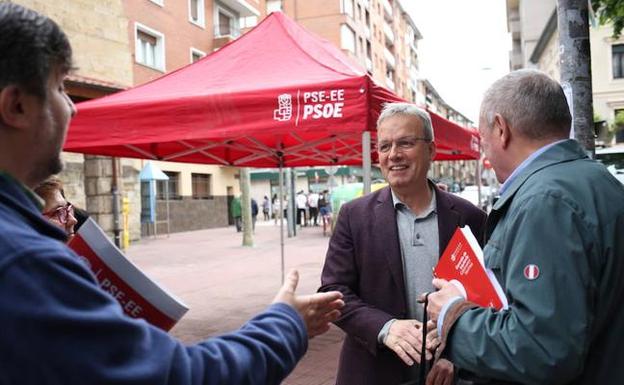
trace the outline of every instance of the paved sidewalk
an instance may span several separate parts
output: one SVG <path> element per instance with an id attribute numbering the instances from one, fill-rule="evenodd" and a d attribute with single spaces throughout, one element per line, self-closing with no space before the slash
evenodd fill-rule
<path id="1" fill-rule="evenodd" d="M 189 306 L 190 310 L 170 333 L 187 343 L 197 342 L 207 337 L 234 330 L 269 304 L 280 286 L 281 272 L 279 227 L 270 222 L 258 221 L 254 238 L 255 247 L 241 247 L 242 233 L 237 233 L 233 227 L 172 234 L 168 237 L 146 238 L 131 246 L 127 252 L 129 258 L 149 275 L 179 297 Z M 323 237 L 321 227 L 306 227 L 299 230 L 297 237 L 289 238 L 285 235 L 285 270 L 296 268 L 300 274 L 298 293 L 313 293 L 320 284 L 320 275 L 329 237 Z M 294 371 L 283 383 L 287 385 L 333 385 L 343 336 L 342 331 L 333 326 L 329 332 L 312 340 L 306 355 Z"/>

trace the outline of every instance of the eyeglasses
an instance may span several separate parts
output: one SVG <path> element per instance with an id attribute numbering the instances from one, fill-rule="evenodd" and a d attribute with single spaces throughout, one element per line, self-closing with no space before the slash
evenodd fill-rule
<path id="1" fill-rule="evenodd" d="M 422 137 L 403 137 L 405 138 L 400 138 L 393 142 L 391 141 L 383 141 L 378 143 L 377 147 L 378 153 L 387 153 L 392 149 L 393 143 L 399 151 L 408 151 L 412 149 L 416 146 L 418 141 L 427 142 L 425 143 L 431 142 L 431 139 L 426 138 Z"/>
<path id="2" fill-rule="evenodd" d="M 68 223 L 70 214 L 72 217 L 74 214 L 74 209 L 72 203 L 68 203 L 64 206 L 62 206 L 50 211 L 42 213 L 43 215 L 51 219 L 56 218 L 60 223 L 64 225 Z"/>

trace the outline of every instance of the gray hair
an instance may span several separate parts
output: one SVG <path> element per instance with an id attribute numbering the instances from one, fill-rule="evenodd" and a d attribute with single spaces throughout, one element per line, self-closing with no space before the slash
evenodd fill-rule
<path id="1" fill-rule="evenodd" d="M 379 127 L 383 120 L 398 115 L 405 115 L 417 117 L 421 120 L 423 127 L 425 138 L 432 141 L 434 140 L 434 133 L 430 116 L 428 112 L 409 103 L 398 102 L 396 103 L 385 103 L 377 121 L 377 127 Z"/>
<path id="2" fill-rule="evenodd" d="M 485 119 L 489 128 L 493 126 L 495 114 L 499 114 L 507 121 L 509 125 L 528 138 L 537 140 L 556 137 L 567 137 L 571 124 L 571 116 L 564 92 L 560 84 L 541 71 L 530 69 L 522 69 L 510 73 L 498 80 L 486 91 L 481 106 L 480 116 Z"/>

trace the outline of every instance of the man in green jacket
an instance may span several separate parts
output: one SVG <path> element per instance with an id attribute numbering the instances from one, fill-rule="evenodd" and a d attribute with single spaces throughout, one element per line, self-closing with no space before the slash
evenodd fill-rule
<path id="1" fill-rule="evenodd" d="M 509 74 L 496 82 L 486 93 L 481 108 L 479 127 L 483 148 L 502 184 L 501 197 L 494 206 L 486 226 L 485 265 L 493 271 L 509 301 L 509 308 L 501 311 L 480 307 L 464 300 L 452 283 L 437 279 L 433 285 L 441 290 L 429 296 L 429 316 L 437 322 L 442 342 L 438 354 L 445 356 L 463 371 L 489 383 L 562 384 L 623 384 L 624 377 L 624 188 L 602 165 L 588 158 L 581 146 L 569 137 L 571 118 L 563 91 L 560 85 L 539 71 L 521 70 Z M 428 380 L 433 381 L 437 375 L 433 370 Z"/>
<path id="2" fill-rule="evenodd" d="M 240 197 L 234 197 L 231 203 L 230 209 L 230 213 L 235 222 L 235 224 L 237 232 L 241 232 L 242 230 L 242 213 L 241 202 Z"/>

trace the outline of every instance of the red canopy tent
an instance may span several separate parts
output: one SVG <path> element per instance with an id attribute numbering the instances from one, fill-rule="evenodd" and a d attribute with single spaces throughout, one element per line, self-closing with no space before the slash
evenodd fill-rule
<path id="1" fill-rule="evenodd" d="M 201 60 L 143 85 L 99 99 L 78 104 L 78 114 L 72 121 L 64 149 L 69 152 L 170 161 L 256 167 L 289 167 L 323 165 L 361 165 L 369 154 L 362 155 L 363 132 L 374 132 L 376 120 L 383 103 L 402 100 L 391 92 L 375 84 L 363 70 L 329 42 L 312 34 L 281 13 L 273 13 L 248 33 Z M 478 137 L 465 129 L 432 113 L 432 117 L 440 159 L 478 159 Z M 283 230 L 281 231 L 282 278 L 284 271 Z"/>
<path id="2" fill-rule="evenodd" d="M 78 104 L 78 115 L 72 120 L 64 150 L 72 152 L 171 161 L 257 167 L 289 167 L 337 164 L 344 165 L 362 164 L 362 132 L 375 130 L 375 122 L 383 103 L 402 100 L 391 92 L 376 85 L 364 71 L 330 43 L 312 34 L 281 13 L 273 13 L 247 34 L 201 60 L 143 85 L 106 97 Z M 478 159 L 478 135 L 431 112 L 440 159 Z"/>

